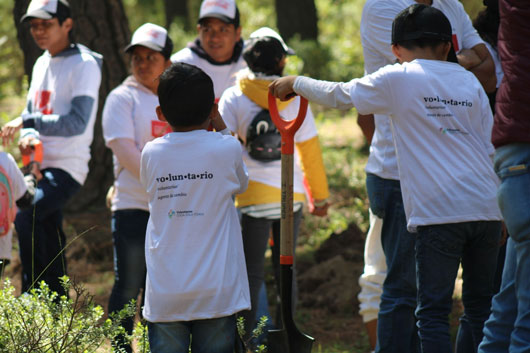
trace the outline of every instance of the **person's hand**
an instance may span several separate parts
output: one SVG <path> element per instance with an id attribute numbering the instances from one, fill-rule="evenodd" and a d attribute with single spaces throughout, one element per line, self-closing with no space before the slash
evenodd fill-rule
<path id="1" fill-rule="evenodd" d="M 292 98 L 296 94 L 293 89 L 296 78 L 296 76 L 287 76 L 274 80 L 269 86 L 269 92 L 274 96 L 282 101 L 286 101 Z"/>
<path id="2" fill-rule="evenodd" d="M 15 134 L 23 127 L 23 121 L 22 117 L 17 117 L 9 122 L 3 126 L 0 133 L 4 147 L 8 145 L 12 142 L 13 142 Z"/>
<path id="3" fill-rule="evenodd" d="M 40 170 L 40 163 L 35 161 L 32 161 L 29 166 L 30 172 L 30 173 L 34 175 L 38 183 L 43 177 Z"/>
<path id="4" fill-rule="evenodd" d="M 18 145 L 21 155 L 31 155 L 34 150 L 33 146 L 36 139 L 35 137 L 30 136 L 20 139 Z"/>
<path id="5" fill-rule="evenodd" d="M 212 127 L 218 132 L 226 129 L 227 127 L 218 110 L 218 104 L 216 103 L 215 102 L 210 115 L 211 123 Z"/>
<path id="6" fill-rule="evenodd" d="M 457 55 L 457 59 L 459 64 L 467 70 L 479 65 L 482 61 L 475 51 L 471 49 L 462 49 Z"/>
<path id="7" fill-rule="evenodd" d="M 314 203 L 309 205 L 309 212 L 313 215 L 320 217 L 322 217 L 327 216 L 327 212 L 330 205 L 330 203 L 326 200 L 315 200 Z"/>

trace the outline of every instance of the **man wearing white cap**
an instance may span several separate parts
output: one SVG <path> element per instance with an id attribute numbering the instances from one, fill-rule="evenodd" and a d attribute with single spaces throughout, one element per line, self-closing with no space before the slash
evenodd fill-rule
<path id="1" fill-rule="evenodd" d="M 171 62 L 183 62 L 197 66 L 209 75 L 213 81 L 215 97 L 217 101 L 225 89 L 235 84 L 235 74 L 246 65 L 242 57 L 243 43 L 241 39 L 241 32 L 239 11 L 234 0 L 204 0 L 201 5 L 197 28 L 198 37 L 185 48 L 174 54 L 171 58 Z"/>
<path id="2" fill-rule="evenodd" d="M 43 147 L 42 175 L 43 179 L 39 181 L 36 193 L 34 209 L 19 212 L 14 222 L 19 238 L 22 267 L 22 291 L 29 291 L 37 281 L 44 280 L 53 291 L 63 294 L 64 290 L 58 278 L 66 274 L 66 267 L 64 255 L 65 235 L 62 228 L 62 208 L 71 197 L 81 186 L 86 178 L 98 102 L 98 95 L 101 78 L 100 62 L 101 56 L 78 44 L 72 43 L 70 33 L 73 26 L 69 5 L 66 0 L 33 0 L 22 18 L 23 23 L 28 21 L 31 33 L 37 45 L 46 52 L 35 62 L 25 110 L 20 116 L 3 126 L 1 134 L 5 143 L 12 141 L 16 133 L 23 128 L 19 145 L 23 154 L 30 151 L 30 137 L 24 137 L 29 128 L 37 131 Z"/>
<path id="3" fill-rule="evenodd" d="M 141 152 L 146 143 L 170 131 L 167 123 L 159 121 L 156 114 L 156 108 L 159 104 L 157 93 L 158 78 L 171 63 L 169 59 L 174 45 L 163 27 L 150 23 L 145 23 L 134 32 L 131 42 L 124 50 L 129 54 L 132 75 L 110 93 L 106 100 L 103 112 L 103 132 L 106 144 L 114 153 L 114 167 L 115 179 L 110 199 L 112 214 L 112 230 L 113 236 L 115 281 L 109 301 L 109 313 L 120 311 L 132 299 L 136 299 L 141 289 L 145 287 L 146 269 L 144 248 L 147 224 L 149 218 L 148 205 L 148 197 L 145 190 L 140 183 L 139 177 Z M 127 318 L 122 324 L 128 333 L 132 332 L 134 318 Z M 131 348 L 123 339 L 114 344 L 131 353 Z"/>

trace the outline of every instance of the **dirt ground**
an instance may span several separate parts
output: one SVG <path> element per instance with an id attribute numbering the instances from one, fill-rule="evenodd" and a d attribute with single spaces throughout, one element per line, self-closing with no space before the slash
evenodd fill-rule
<path id="1" fill-rule="evenodd" d="M 364 236 L 357 226 L 351 224 L 348 229 L 340 234 L 334 234 L 311 256 L 305 258 L 297 263 L 299 294 L 298 308 L 296 320 L 301 330 L 315 338 L 314 352 L 368 352 L 367 340 L 361 318 L 357 313 L 358 307 L 357 294 L 359 290 L 357 280 L 362 271 Z M 106 309 L 114 278 L 113 269 L 112 237 L 110 230 L 110 213 L 106 208 L 82 213 L 65 215 L 65 230 L 70 244 L 66 251 L 69 276 L 78 283 L 82 283 L 94 297 L 94 301 Z M 20 291 L 20 275 L 21 267 L 17 252 L 16 236 L 14 242 L 14 259 L 5 274 L 11 278 L 16 288 Z M 275 293 L 274 281 L 267 282 L 269 293 Z M 271 306 L 271 313 L 275 313 L 274 302 Z"/>

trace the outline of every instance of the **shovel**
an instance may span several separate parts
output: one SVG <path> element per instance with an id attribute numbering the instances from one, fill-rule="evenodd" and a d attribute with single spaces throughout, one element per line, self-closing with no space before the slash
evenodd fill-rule
<path id="1" fill-rule="evenodd" d="M 280 283 L 281 313 L 283 328 L 268 331 L 269 353 L 310 353 L 314 339 L 303 333 L 297 328 L 293 318 L 292 300 L 294 245 L 293 198 L 293 171 L 294 135 L 303 122 L 307 111 L 308 101 L 300 96 L 300 105 L 298 116 L 293 121 L 285 121 L 280 117 L 275 98 L 269 93 L 268 101 L 271 118 L 281 135 L 281 212 L 280 235 Z"/>

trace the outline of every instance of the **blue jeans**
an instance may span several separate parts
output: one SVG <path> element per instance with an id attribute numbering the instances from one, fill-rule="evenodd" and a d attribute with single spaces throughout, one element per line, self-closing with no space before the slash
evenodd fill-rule
<path id="1" fill-rule="evenodd" d="M 133 299 L 137 300 L 140 290 L 145 287 L 146 274 L 145 253 L 145 240 L 147 223 L 149 218 L 149 212 L 137 209 L 126 209 L 113 212 L 111 226 L 113 234 L 114 256 L 114 264 L 115 280 L 109 301 L 109 312 L 112 313 L 120 310 Z M 134 318 L 128 318 L 121 323 L 129 334 L 133 331 Z M 131 352 L 130 347 L 121 343 L 117 343 L 128 352 Z"/>
<path id="2" fill-rule="evenodd" d="M 479 352 L 483 353 L 504 352 L 517 353 L 529 351 L 530 343 L 530 144 L 519 143 L 502 146 L 496 150 L 495 159 L 495 169 L 501 180 L 498 196 L 499 205 L 510 237 L 507 244 L 506 256 L 500 292 L 493 299 L 491 315 L 484 327 L 484 339 L 479 348 Z"/>
<path id="3" fill-rule="evenodd" d="M 366 186 L 370 203 L 370 208 L 373 214 L 383 219 L 383 225 L 381 233 L 381 241 L 388 269 L 387 275 L 383 284 L 383 289 L 378 317 L 376 352 L 385 353 L 390 352 L 417 353 L 417 335 L 416 320 L 414 313 L 416 306 L 416 272 L 414 256 L 415 236 L 408 232 L 406 226 L 406 220 L 399 181 L 381 178 L 373 174 L 367 174 Z"/>
<path id="4" fill-rule="evenodd" d="M 236 322 L 235 315 L 213 319 L 160 323 L 154 323 L 148 322 L 148 330 L 150 350 L 154 353 L 188 353 L 191 340 L 191 353 L 234 353 L 236 329 Z"/>
<path id="5" fill-rule="evenodd" d="M 63 216 L 62 209 L 70 198 L 79 190 L 80 186 L 69 174 L 63 170 L 55 168 L 48 168 L 41 171 L 43 178 L 38 182 L 34 202 L 34 207 L 23 211 L 19 211 L 15 220 L 15 227 L 18 234 L 22 267 L 22 291 L 25 292 L 31 289 L 35 282 L 45 281 L 51 290 L 61 294 L 66 294 L 59 278 L 67 274 L 64 250 L 66 239 L 62 226 Z"/>
<path id="6" fill-rule="evenodd" d="M 493 286 L 502 224 L 498 221 L 479 221 L 448 224 L 432 225 L 419 227 L 416 242 L 416 254 L 418 289 L 418 306 L 416 312 L 418 323 L 421 351 L 425 353 L 452 353 L 450 338 L 448 317 L 451 312 L 453 300 L 452 296 L 459 266 L 462 262 L 463 278 L 462 299 L 464 307 L 464 313 L 461 321 L 465 322 L 472 329 L 467 331 L 472 335 L 471 339 L 474 343 L 474 352 L 482 338 L 482 331 L 484 323 L 490 313 L 491 299 L 494 291 Z"/>

